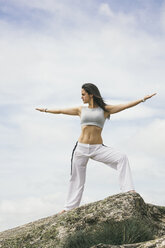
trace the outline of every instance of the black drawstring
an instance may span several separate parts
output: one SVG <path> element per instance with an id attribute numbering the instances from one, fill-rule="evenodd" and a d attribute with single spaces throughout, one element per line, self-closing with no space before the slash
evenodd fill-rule
<path id="1" fill-rule="evenodd" d="M 72 166 L 73 156 L 78 143 L 78 141 L 77 141 L 75 146 L 72 152 L 71 163 L 71 176 L 72 174 Z"/>

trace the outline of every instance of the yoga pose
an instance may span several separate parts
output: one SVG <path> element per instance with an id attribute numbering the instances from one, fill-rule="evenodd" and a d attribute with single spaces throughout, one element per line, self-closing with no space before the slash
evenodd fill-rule
<path id="1" fill-rule="evenodd" d="M 55 114 L 60 114 L 75 115 L 80 116 L 82 129 L 81 134 L 74 148 L 72 153 L 71 166 L 71 176 L 70 178 L 68 194 L 65 206 L 63 210 L 60 213 L 64 212 L 79 206 L 82 196 L 84 188 L 86 173 L 86 166 L 89 158 L 101 162 L 118 171 L 119 177 L 119 185 L 122 192 L 126 192 L 130 191 L 135 192 L 130 168 L 128 159 L 126 155 L 110 147 L 105 146 L 102 139 L 101 134 L 106 118 L 109 118 L 111 114 L 114 114 L 137 105 L 145 101 L 155 95 L 156 93 L 146 96 L 142 99 L 127 103 L 128 104 L 111 105 L 107 105 L 102 98 L 98 88 L 93 84 L 87 83 L 82 86 L 81 92 L 82 94 L 82 100 L 84 104 L 87 104 L 87 106 L 83 106 L 72 108 L 50 110 L 46 108 L 36 108 L 36 110 L 43 112 Z"/>

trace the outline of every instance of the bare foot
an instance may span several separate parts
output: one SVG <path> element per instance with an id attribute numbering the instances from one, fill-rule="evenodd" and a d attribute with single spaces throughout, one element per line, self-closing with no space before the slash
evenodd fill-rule
<path id="1" fill-rule="evenodd" d="M 127 192 L 131 193 L 136 193 L 136 191 L 134 190 L 131 190 Z"/>
<path id="2" fill-rule="evenodd" d="M 57 214 L 61 214 L 65 212 L 66 212 L 66 210 L 63 210 Z"/>

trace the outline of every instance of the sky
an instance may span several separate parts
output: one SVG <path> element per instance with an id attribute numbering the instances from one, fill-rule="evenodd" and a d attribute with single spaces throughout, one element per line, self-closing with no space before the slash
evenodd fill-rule
<path id="1" fill-rule="evenodd" d="M 128 155 L 134 180 L 136 190 L 143 198 L 145 202 L 165 206 L 165 169 L 164 165 L 165 157 L 165 115 L 164 111 L 165 101 L 165 4 L 165 0 L 81 0 L 0 0 L 0 155 L 0 231 L 15 227 L 35 220 L 55 214 L 62 210 L 66 199 L 70 174 L 70 161 L 73 148 L 80 134 L 80 118 L 76 116 L 58 115 L 38 112 L 34 108 L 41 107 L 51 109 L 81 106 L 81 87 L 83 83 L 93 83 L 97 85 L 107 104 L 119 104 L 141 99 L 147 94 L 158 93 L 153 98 L 132 108 L 113 115 L 106 121 L 102 135 L 105 145 L 113 147 Z M 117 172 L 100 163 L 93 161 L 89 161 L 85 188 L 81 205 L 103 199 L 108 196 L 120 193 Z"/>

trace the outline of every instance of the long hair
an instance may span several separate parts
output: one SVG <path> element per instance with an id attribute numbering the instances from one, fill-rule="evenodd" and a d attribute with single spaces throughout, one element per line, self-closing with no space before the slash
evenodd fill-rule
<path id="1" fill-rule="evenodd" d="M 88 94 L 92 94 L 93 96 L 94 103 L 96 104 L 106 112 L 108 112 L 105 108 L 106 104 L 103 99 L 101 95 L 99 90 L 96 85 L 90 83 L 86 83 L 82 85 L 82 89 L 84 89 Z"/>

